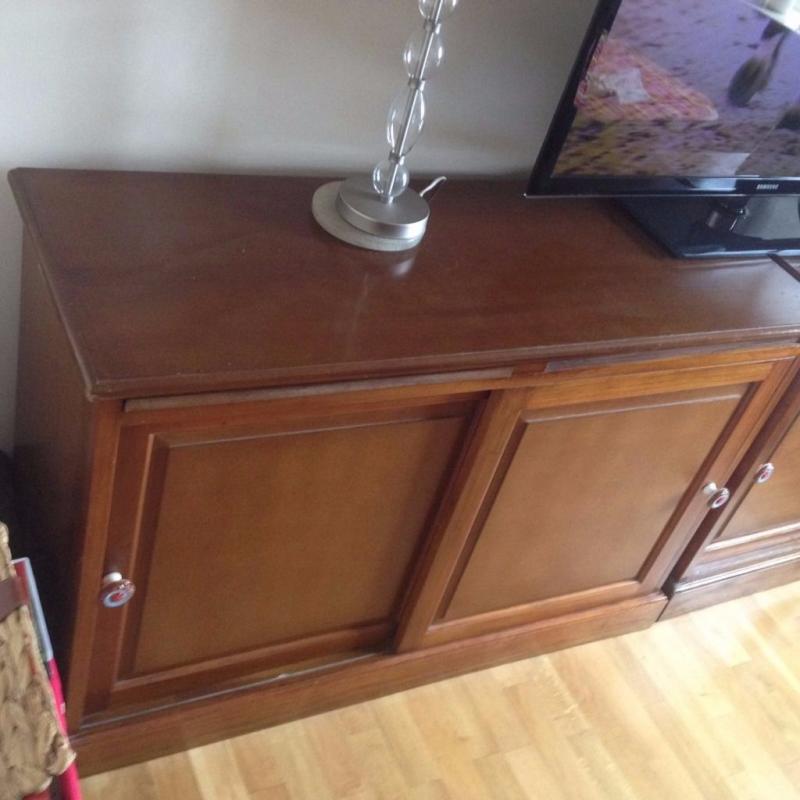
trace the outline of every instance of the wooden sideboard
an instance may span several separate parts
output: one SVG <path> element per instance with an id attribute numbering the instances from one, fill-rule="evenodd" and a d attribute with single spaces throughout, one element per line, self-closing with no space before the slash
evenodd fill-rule
<path id="1" fill-rule="evenodd" d="M 48 590 L 46 600 L 67 677 L 68 715 L 86 774 L 470 670 L 648 626 L 661 616 L 800 575 L 800 506 L 790 488 L 800 463 L 799 387 L 800 286 L 788 269 L 770 260 L 742 264 L 677 262 L 663 256 L 613 204 L 587 201 L 523 201 L 514 182 L 452 182 L 436 196 L 429 234 L 419 249 L 402 255 L 361 251 L 336 242 L 316 227 L 308 210 L 318 179 L 38 170 L 16 170 L 10 177 L 25 223 L 15 468 L 27 545 Z M 100 602 L 103 577 L 118 572 L 137 586 L 130 603 L 113 609 Z M 754 471 L 769 458 L 776 463 L 773 483 L 753 484 Z"/>

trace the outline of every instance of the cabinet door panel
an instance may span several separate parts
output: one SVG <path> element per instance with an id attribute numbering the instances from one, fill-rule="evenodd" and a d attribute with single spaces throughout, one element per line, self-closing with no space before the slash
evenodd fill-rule
<path id="1" fill-rule="evenodd" d="M 184 443 L 158 438 L 159 456 L 165 460 L 162 486 L 154 487 L 155 525 L 149 532 L 154 543 L 133 664 L 133 673 L 149 672 L 260 646 L 390 619 L 401 585 L 460 430 L 461 419 L 447 418 L 226 441 Z"/>
<path id="2" fill-rule="evenodd" d="M 786 583 L 800 576 L 800 496 L 797 478 L 800 473 L 800 379 L 793 368 L 791 382 L 775 391 L 778 402 L 755 439 L 738 464 L 728 484 L 732 492 L 730 501 L 721 511 L 709 514 L 677 564 L 665 587 L 671 599 L 665 614 L 669 617 Z M 769 473 L 761 469 L 769 463 L 774 465 L 774 473 L 764 483 L 758 480 Z"/>
<path id="3" fill-rule="evenodd" d="M 719 537 L 720 541 L 734 540 L 754 534 L 783 528 L 800 526 L 800 422 L 795 422 L 770 458 L 775 467 L 775 473 L 769 481 L 763 484 L 752 484 L 746 497 L 738 507 Z"/>
<path id="4" fill-rule="evenodd" d="M 640 573 L 674 511 L 744 394 L 743 386 L 729 391 L 712 390 L 643 400 L 574 407 L 554 413 L 524 414 L 521 437 L 444 618 L 451 620 L 640 579 Z"/>
<path id="5" fill-rule="evenodd" d="M 722 366 L 710 358 L 687 369 L 641 370 L 612 376 L 600 369 L 558 379 L 532 377 L 529 385 L 493 393 L 465 452 L 428 551 L 418 570 L 397 638 L 397 648 L 403 652 L 436 645 L 525 626 L 539 631 L 581 620 L 585 614 L 606 608 L 609 620 L 621 607 L 664 598 L 664 584 L 709 511 L 713 484 L 723 488 L 769 414 L 795 365 L 790 358 Z"/>
<path id="6" fill-rule="evenodd" d="M 444 619 L 455 619 L 637 579 L 674 511 L 742 397 L 743 389 L 732 392 L 715 392 L 562 410 L 557 414 L 526 414 L 521 438 Z"/>
<path id="7" fill-rule="evenodd" d="M 129 572 L 137 585 L 137 594 L 124 610 L 101 609 L 96 661 L 113 652 L 113 659 L 95 665 L 94 710 L 192 687 L 208 690 L 237 674 L 256 674 L 260 668 L 336 659 L 338 655 L 383 648 L 391 636 L 408 577 L 465 434 L 475 404 L 471 400 L 359 414 L 354 418 L 295 419 L 282 427 L 279 419 L 230 427 L 222 421 L 214 428 L 153 430 L 140 425 L 123 433 L 120 471 L 109 542 L 109 567 Z"/>

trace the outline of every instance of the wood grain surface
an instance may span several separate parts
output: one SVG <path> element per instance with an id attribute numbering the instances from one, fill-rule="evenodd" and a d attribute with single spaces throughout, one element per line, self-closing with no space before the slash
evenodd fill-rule
<path id="1" fill-rule="evenodd" d="M 643 578 L 642 570 L 678 503 L 746 392 L 746 385 L 605 403 L 580 405 L 526 415 L 520 441 L 443 618 L 452 620 Z"/>
<path id="2" fill-rule="evenodd" d="M 70 723 L 87 774 L 502 663 L 646 627 L 661 615 L 668 600 L 661 587 L 683 553 L 688 564 L 706 543 L 695 535 L 708 511 L 703 485 L 728 481 L 798 368 L 800 289 L 791 274 L 769 259 L 745 263 L 676 262 L 663 255 L 613 203 L 585 200 L 524 201 L 512 181 L 455 181 L 437 195 L 429 234 L 417 250 L 398 256 L 347 248 L 317 228 L 308 208 L 321 179 L 23 169 L 10 177 L 26 227 L 17 426 L 17 482 L 53 609 L 63 618 L 56 637 L 66 676 Z M 140 589 L 132 605 L 111 616 L 97 604 L 102 575 L 115 570 L 134 577 Z M 614 447 L 641 471 L 652 460 L 657 487 L 614 483 Z M 516 554 L 528 540 L 530 512 L 548 524 L 529 554 L 541 568 L 532 587 Z M 490 519 L 491 502 L 519 442 L 521 461 L 509 473 L 516 483 L 500 497 L 507 517 Z M 536 460 L 541 454 L 589 487 L 582 499 Z M 493 557 L 475 536 L 487 519 L 491 542 L 506 552 Z M 252 796 L 294 791 L 288 779 L 250 791 Z M 419 789 L 462 798 L 441 779 Z M 225 797 L 224 779 L 208 777 L 213 790 Z M 541 497 L 528 498 L 527 479 L 542 487 Z M 696 403 L 673 402 L 700 390 Z M 672 796 L 693 796 L 680 783 Z M 637 538 L 621 535 L 630 520 Z"/>
<path id="3" fill-rule="evenodd" d="M 256 424 L 234 426 L 224 408 L 203 427 L 139 425 L 125 431 L 120 448 L 116 500 L 112 510 L 108 562 L 131 577 L 137 586 L 137 600 L 122 616 L 114 610 L 100 609 L 90 688 L 90 710 L 171 695 L 180 688 L 202 694 L 231 676 L 252 676 L 269 667 L 287 667 L 312 659 L 340 660 L 351 651 L 373 653 L 388 649 L 409 575 L 475 409 L 472 397 L 460 400 L 344 414 L 320 413 L 293 420 L 264 413 Z"/>
<path id="4" fill-rule="evenodd" d="M 800 518 L 800 494 L 797 490 L 797 480 L 800 473 L 800 422 L 795 422 L 779 446 L 771 456 L 770 461 L 777 467 L 773 477 L 766 483 L 752 488 L 719 538 L 726 540 L 738 539 L 745 536 L 777 529 L 783 526 L 795 526 Z"/>
<path id="5" fill-rule="evenodd" d="M 800 377 L 795 377 L 730 479 L 731 500 L 720 515 L 710 515 L 701 525 L 690 547 L 685 550 L 666 586 L 671 600 L 665 616 L 671 616 L 800 579 L 800 507 L 796 499 L 795 479 L 800 457 L 800 441 L 798 437 L 800 406 Z M 755 478 L 765 463 L 772 463 L 776 470 L 768 482 L 759 485 Z"/>
<path id="6" fill-rule="evenodd" d="M 397 799 L 427 800 L 796 800 L 800 789 L 800 582 L 678 618 L 640 632 L 498 667 L 84 780 L 85 800 L 337 800 Z"/>
<path id="7" fill-rule="evenodd" d="M 24 169 L 10 174 L 16 197 L 91 393 L 129 398 L 184 392 L 233 389 L 486 367 L 559 356 L 629 352 L 794 335 L 800 330 L 800 291 L 792 277 L 770 260 L 727 266 L 678 262 L 663 255 L 612 202 L 567 200 L 524 201 L 520 183 L 497 181 L 453 181 L 436 195 L 429 232 L 420 247 L 404 255 L 375 253 L 343 245 L 317 227 L 310 213 L 311 197 L 322 179 Z"/>

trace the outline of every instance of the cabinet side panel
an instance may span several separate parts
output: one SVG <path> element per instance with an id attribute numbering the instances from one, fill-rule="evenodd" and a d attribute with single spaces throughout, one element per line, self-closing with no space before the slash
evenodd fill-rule
<path id="1" fill-rule="evenodd" d="M 85 397 L 82 378 L 27 232 L 23 247 L 17 398 L 14 456 L 14 480 L 21 521 L 21 534 L 15 542 L 18 555 L 25 551 L 32 558 L 56 649 L 65 669 L 68 665 L 67 649 L 74 615 L 80 557 L 80 539 L 83 523 L 90 404 Z"/>

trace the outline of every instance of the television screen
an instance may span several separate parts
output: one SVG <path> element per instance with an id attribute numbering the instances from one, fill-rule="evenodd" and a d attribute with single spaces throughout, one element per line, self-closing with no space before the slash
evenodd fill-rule
<path id="1" fill-rule="evenodd" d="M 616 15 L 605 13 L 611 24 L 604 24 L 589 64 L 575 78 L 558 122 L 550 136 L 548 178 L 648 178 L 680 176 L 763 179 L 800 176 L 800 36 L 743 0 L 624 0 L 605 4 L 606 11 L 618 5 Z"/>

